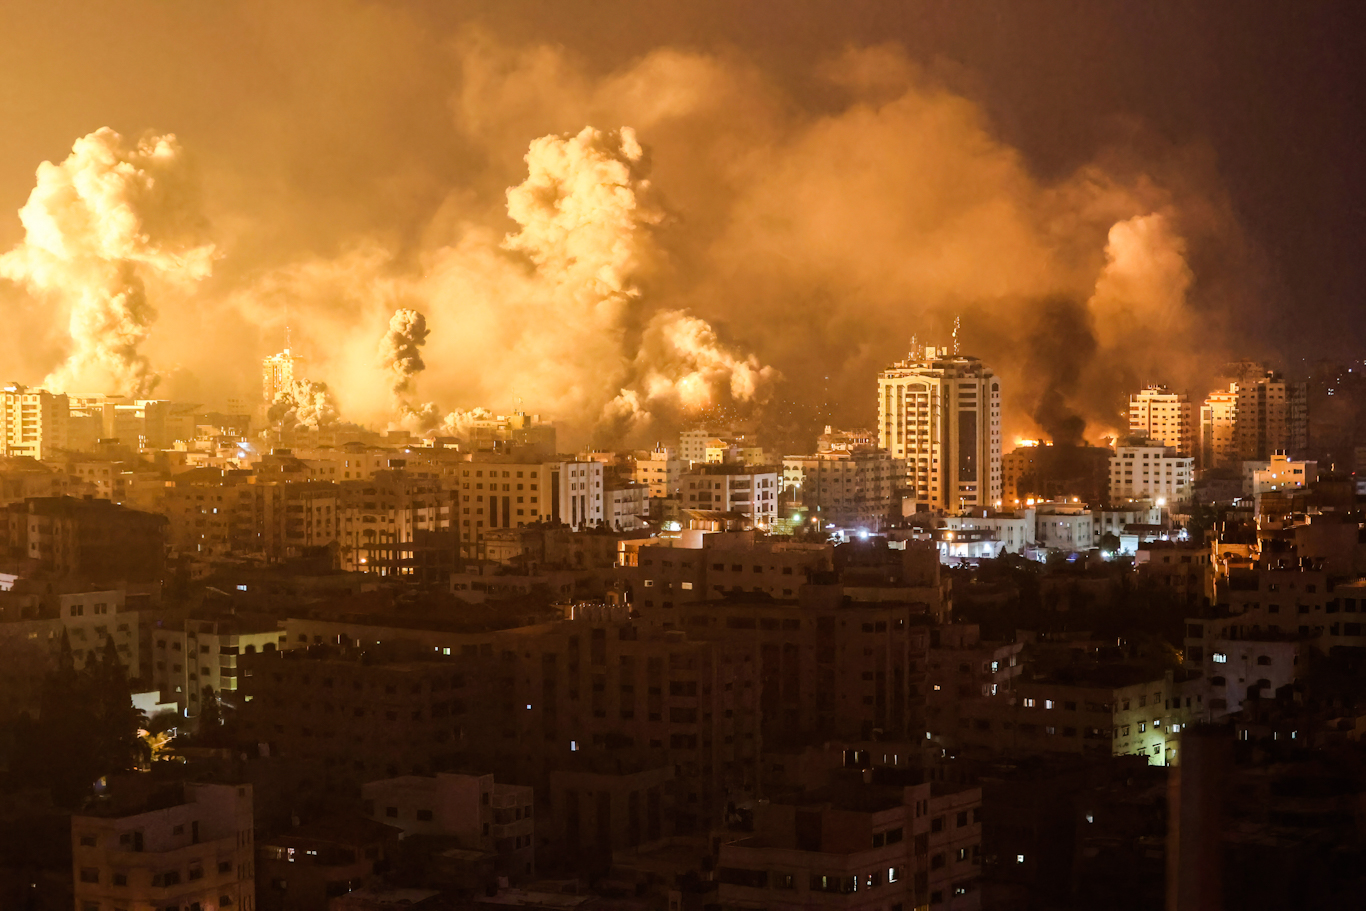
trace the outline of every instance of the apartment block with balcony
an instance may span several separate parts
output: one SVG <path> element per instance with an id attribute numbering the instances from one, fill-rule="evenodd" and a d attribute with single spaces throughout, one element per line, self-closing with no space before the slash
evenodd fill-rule
<path id="1" fill-rule="evenodd" d="M 113 911 L 117 909 L 198 908 L 202 911 L 253 911 L 255 898 L 252 792 L 250 785 L 187 783 L 153 792 L 130 807 L 116 797 L 98 815 L 76 814 L 71 821 L 75 906 L 78 911 Z"/>

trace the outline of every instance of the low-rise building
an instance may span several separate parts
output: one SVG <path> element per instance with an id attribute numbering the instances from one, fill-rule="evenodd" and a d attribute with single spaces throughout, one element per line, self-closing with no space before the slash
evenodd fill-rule
<path id="1" fill-rule="evenodd" d="M 927 783 L 901 787 L 839 781 L 829 788 L 762 803 L 755 808 L 754 834 L 722 842 L 717 865 L 718 899 L 723 907 L 801 907 L 861 909 L 930 907 L 947 911 L 970 911 L 981 907 L 981 789 L 953 789 Z"/>
<path id="2" fill-rule="evenodd" d="M 255 897 L 252 791 L 250 785 L 189 783 L 169 786 L 130 807 L 115 798 L 101 814 L 72 816 L 71 827 L 75 905 L 81 911 L 97 909 L 199 908 L 203 911 L 227 909 L 253 910 Z"/>
<path id="3" fill-rule="evenodd" d="M 529 878 L 535 870 L 535 834 L 532 787 L 497 783 L 492 774 L 480 775 L 441 773 L 431 776 L 405 776 L 369 782 L 361 787 L 365 813 L 371 820 L 401 829 L 403 838 L 415 835 L 450 836 L 460 848 L 479 851 L 495 856 L 494 872 L 513 881 Z"/>
<path id="4" fill-rule="evenodd" d="M 379 874 L 396 854 L 401 829 L 361 817 L 340 817 L 294 827 L 259 843 L 257 866 L 258 899 L 260 911 L 328 911 L 332 900 L 355 890 L 380 884 Z"/>
<path id="5" fill-rule="evenodd" d="M 1194 459 L 1188 455 L 1179 455 L 1175 449 L 1159 445 L 1139 445 L 1135 446 L 1117 446 L 1110 460 L 1110 499 L 1115 500 L 1152 500 L 1160 506 L 1187 502 L 1191 497 L 1194 479 Z"/>
<path id="6" fill-rule="evenodd" d="M 695 465 L 680 480 L 680 505 L 685 509 L 740 513 L 748 517 L 758 526 L 770 526 L 777 515 L 780 471 L 773 467 L 751 467 L 740 464 L 716 464 L 712 465 Z"/>

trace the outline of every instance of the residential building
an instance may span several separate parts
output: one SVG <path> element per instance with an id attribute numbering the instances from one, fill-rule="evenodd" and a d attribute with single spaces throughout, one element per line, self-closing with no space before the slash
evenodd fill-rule
<path id="1" fill-rule="evenodd" d="M 1001 443 L 1001 394 L 999 378 L 978 359 L 927 346 L 923 352 L 897 364 L 879 374 L 879 447 L 905 463 L 909 490 L 921 507 L 935 511 L 956 511 L 993 505 L 1002 498 Z"/>
<path id="2" fill-rule="evenodd" d="M 695 464 L 680 480 L 680 504 L 683 509 L 722 512 L 734 512 L 749 517 L 756 526 L 765 527 L 770 526 L 777 516 L 780 470 L 775 467 L 753 467 L 733 464 Z"/>
<path id="3" fill-rule="evenodd" d="M 632 473 L 633 481 L 647 485 L 650 499 L 659 499 L 678 495 L 682 475 L 690 465 L 686 460 L 676 457 L 674 450 L 657 445 L 654 450 L 647 452 L 637 452 Z"/>
<path id="4" fill-rule="evenodd" d="M 1135 568 L 1139 576 L 1171 590 L 1189 601 L 1199 600 L 1210 601 L 1214 594 L 1214 567 L 1209 546 L 1202 543 L 1156 540 L 1138 544 L 1135 555 Z"/>
<path id="5" fill-rule="evenodd" d="M 286 528 L 304 535 L 328 536 L 338 527 L 342 570 L 366 572 L 385 576 L 411 576 L 417 573 L 419 561 L 416 545 L 423 533 L 452 533 L 459 494 L 447 489 L 440 478 L 414 477 L 405 471 L 383 470 L 364 480 L 341 481 L 336 485 L 316 485 L 332 497 L 292 506 L 293 515 L 288 515 Z M 511 495 L 501 497 L 489 496 L 490 520 L 506 528 L 511 523 Z M 333 525 L 332 505 L 335 501 L 338 518 Z M 501 522 L 498 513 L 501 502 Z"/>
<path id="6" fill-rule="evenodd" d="M 12 383 L 0 390 L 0 445 L 4 449 L 0 453 L 6 457 L 24 456 L 41 460 L 51 459 L 69 446 L 68 435 L 70 404 L 67 394 L 49 392 Z"/>
<path id="7" fill-rule="evenodd" d="M 200 908 L 204 911 L 227 909 L 250 911 L 255 907 L 252 789 L 250 785 L 187 782 L 153 794 L 129 807 L 117 797 L 95 814 L 77 814 L 70 819 L 76 908 L 82 911 L 98 909 Z"/>
<path id="8" fill-rule="evenodd" d="M 800 586 L 811 580 L 814 574 L 833 569 L 831 544 L 757 539 L 753 532 L 730 532 L 691 536 L 687 538 L 652 538 L 620 542 L 620 557 L 614 574 L 629 603 L 641 610 L 668 609 L 683 603 L 709 600 L 739 592 L 761 593 L 773 599 L 795 599 Z"/>
<path id="9" fill-rule="evenodd" d="M 575 530 L 601 526 L 605 518 L 604 479 L 603 465 L 599 460 L 557 462 L 551 465 L 551 480 L 555 519 Z M 503 526 L 507 527 L 510 521 L 507 509 L 508 497 L 503 497 L 504 519 Z"/>
<path id="10" fill-rule="evenodd" d="M 722 841 L 715 876 L 719 884 L 718 899 L 722 907 L 885 908 L 931 908 L 946 911 L 973 911 L 981 907 L 981 788 L 956 789 L 928 783 L 900 787 L 839 780 L 827 788 L 763 802 L 755 808 L 754 834 Z"/>
<path id="11" fill-rule="evenodd" d="M 210 686 L 219 697 L 236 706 L 239 686 L 239 656 L 288 648 L 285 633 L 273 618 L 231 615 L 220 617 L 192 617 L 176 622 L 157 623 L 151 631 L 151 685 L 160 692 L 162 703 L 176 703 L 181 717 L 197 717 L 201 709 L 201 694 L 203 687 Z"/>
<path id="12" fill-rule="evenodd" d="M 346 816 L 327 819 L 287 829 L 259 843 L 257 863 L 258 898 L 260 911 L 329 911 L 333 900 L 359 889 L 379 885 L 380 875 L 396 856 L 401 832 L 399 828 L 361 817 Z"/>
<path id="13" fill-rule="evenodd" d="M 953 535 L 947 537 L 948 543 L 961 536 L 963 532 L 974 531 L 990 532 L 992 540 L 999 542 L 1000 546 L 996 551 L 996 556 L 1001 552 L 1020 554 L 1037 543 L 1036 510 L 1033 506 L 1002 513 L 986 510 L 954 516 L 946 516 L 941 527 Z M 941 553 L 947 549 L 941 547 Z"/>
<path id="14" fill-rule="evenodd" d="M 905 466 L 885 451 L 870 448 L 858 449 L 834 449 L 803 456 L 786 456 L 783 460 L 783 491 L 797 505 L 808 507 L 823 524 L 877 531 L 901 513 L 900 488 L 905 482 Z"/>
<path id="15" fill-rule="evenodd" d="M 266 357 L 263 361 L 262 401 L 268 405 L 274 402 L 278 393 L 290 390 L 295 379 L 296 365 L 303 359 L 293 355 L 287 346 L 282 352 Z"/>
<path id="16" fill-rule="evenodd" d="M 1307 388 L 1305 384 L 1288 382 L 1278 373 L 1268 370 L 1262 376 L 1252 377 L 1235 385 L 1237 396 L 1235 434 L 1235 445 L 1241 460 L 1267 460 L 1278 450 L 1300 456 L 1308 445 Z"/>
<path id="17" fill-rule="evenodd" d="M 1200 430 L 1201 434 L 1200 463 L 1202 468 L 1228 467 L 1238 462 L 1238 451 L 1235 438 L 1237 405 L 1237 385 L 1233 384 L 1228 390 L 1217 390 L 1208 396 L 1200 411 Z"/>
<path id="18" fill-rule="evenodd" d="M 1129 432 L 1132 436 L 1151 441 L 1175 451 L 1177 455 L 1193 457 L 1195 453 L 1195 422 L 1190 401 L 1184 393 L 1172 393 L 1166 386 L 1152 384 L 1129 398 Z"/>
<path id="19" fill-rule="evenodd" d="M 533 788 L 496 782 L 493 774 L 480 775 L 441 773 L 431 776 L 403 776 L 364 783 L 361 790 L 365 813 L 371 820 L 401 829 L 401 839 L 416 835 L 448 836 L 455 839 L 460 848 L 496 855 L 495 872 L 516 882 L 534 874 L 535 840 Z"/>
<path id="20" fill-rule="evenodd" d="M 1152 500 L 1160 506 L 1175 506 L 1190 500 L 1194 478 L 1194 458 L 1178 454 L 1178 450 L 1166 446 L 1122 445 L 1116 447 L 1114 454 L 1110 459 L 1110 498 L 1115 501 L 1138 500 Z"/>
<path id="21" fill-rule="evenodd" d="M 1310 460 L 1290 460 L 1284 451 L 1277 451 L 1266 461 L 1244 461 L 1242 465 L 1244 494 L 1255 499 L 1266 493 L 1276 491 L 1293 491 L 1309 487 L 1318 480 L 1318 462 Z"/>
<path id="22" fill-rule="evenodd" d="M 1202 459 L 1206 467 L 1231 467 L 1240 461 L 1266 461 L 1277 451 L 1285 451 L 1293 457 L 1302 454 L 1308 444 L 1307 384 L 1288 382 L 1278 373 L 1263 367 L 1259 370 L 1247 370 L 1225 390 L 1218 390 L 1210 395 L 1201 411 L 1201 431 L 1204 444 Z"/>
<path id="23" fill-rule="evenodd" d="M 622 531 L 632 531 L 647 527 L 649 511 L 648 502 L 649 486 L 637 482 L 616 478 L 609 478 L 604 483 L 604 520 L 609 528 Z"/>
<path id="24" fill-rule="evenodd" d="M 94 582 L 149 582 L 161 580 L 164 574 L 167 524 L 165 517 L 119 506 L 107 500 L 50 497 L 9 504 L 0 521 L 0 550 L 12 559 L 32 561 L 41 570 Z"/>
<path id="25" fill-rule="evenodd" d="M 1040 547 L 1070 552 L 1079 552 L 1089 550 L 1097 546 L 1098 536 L 1094 519 L 1088 505 L 1079 502 L 1049 501 L 1035 504 L 1035 540 Z"/>

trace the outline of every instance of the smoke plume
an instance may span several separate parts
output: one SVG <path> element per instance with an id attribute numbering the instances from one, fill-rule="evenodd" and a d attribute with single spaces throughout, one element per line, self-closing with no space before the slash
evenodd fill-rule
<path id="1" fill-rule="evenodd" d="M 339 420 L 339 410 L 332 394 L 325 383 L 296 378 L 288 387 L 277 392 L 275 399 L 268 410 L 268 421 L 282 430 L 319 430 L 335 426 Z"/>
<path id="2" fill-rule="evenodd" d="M 149 159 L 118 144 L 110 181 L 129 197 L 131 255 L 63 238 L 48 255 L 26 206 L 26 241 L 2 262 L 28 295 L 0 292 L 5 318 L 40 342 L 14 356 L 37 376 L 70 363 L 115 363 L 120 381 L 78 378 L 81 384 L 145 388 L 152 374 L 146 359 L 195 372 L 199 389 L 228 391 L 278 346 L 286 325 L 348 420 L 438 432 L 448 417 L 482 406 L 507 414 L 517 401 L 561 424 L 561 442 L 655 442 L 700 408 L 774 400 L 829 403 L 840 423 L 872 420 L 874 375 L 905 354 L 906 339 L 945 344 L 955 316 L 962 316 L 961 351 L 981 357 L 1002 379 L 1004 434 L 1075 436 L 1115 427 L 1129 391 L 1151 381 L 1201 395 L 1201 363 L 1227 359 L 1210 341 L 1247 324 L 1249 255 L 1210 156 L 1159 140 L 1077 148 L 1043 166 L 1005 138 L 1020 126 L 994 123 L 970 73 L 919 62 L 900 48 L 855 46 L 786 71 L 760 55 L 659 46 L 578 57 L 569 46 L 443 26 L 410 14 L 406 5 L 341 2 L 317 45 L 315 17 L 258 8 L 271 23 L 247 44 L 285 78 L 214 86 L 216 104 L 139 110 L 133 123 L 168 117 L 205 163 L 207 209 L 222 256 L 208 279 L 156 300 L 161 311 L 152 334 L 148 298 L 166 278 L 207 272 L 208 256 L 196 233 L 179 153 Z M 85 333 L 123 353 L 99 358 L 94 343 L 54 351 L 43 331 L 77 313 L 96 312 L 127 331 Z M 401 335 L 376 359 L 377 330 L 403 309 L 423 313 L 430 330 L 423 345 Z M 73 186 L 78 168 L 46 166 Z M 1048 315 L 1047 301 L 1067 301 L 1062 317 Z M 150 191 L 127 175 L 153 173 Z M 203 358 L 203 338 L 215 339 L 215 357 Z M 162 202 L 183 219 L 157 216 Z"/>
<path id="3" fill-rule="evenodd" d="M 426 341 L 428 333 L 425 316 L 416 310 L 403 308 L 396 311 L 390 319 L 388 329 L 379 346 L 379 357 L 381 365 L 390 375 L 390 391 L 398 402 L 405 402 L 407 397 L 413 390 L 413 383 L 415 376 L 426 368 L 419 351 Z"/>
<path id="4" fill-rule="evenodd" d="M 129 146 L 115 131 L 105 128 L 76 140 L 69 156 L 59 164 L 45 162 L 38 168 L 36 185 L 19 214 L 26 235 L 23 243 L 0 258 L 0 275 L 23 284 L 38 298 L 65 312 L 70 336 L 69 355 L 44 383 L 52 391 L 110 392 L 135 396 L 148 395 L 158 380 L 141 348 L 157 315 L 146 291 L 149 278 L 191 282 L 209 275 L 215 247 L 199 242 L 203 220 L 179 144 L 173 135 L 148 136 Z"/>

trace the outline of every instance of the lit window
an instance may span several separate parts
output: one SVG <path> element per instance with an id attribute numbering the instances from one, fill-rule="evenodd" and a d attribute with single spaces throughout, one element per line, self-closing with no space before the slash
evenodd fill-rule
<path id="1" fill-rule="evenodd" d="M 1017 854 L 1017 861 L 1016 859 L 1017 864 L 1023 864 L 1025 861 L 1025 854 Z"/>
<path id="2" fill-rule="evenodd" d="M 1215 663 L 1227 663 L 1228 657 L 1226 653 L 1214 652 L 1211 656 L 1211 660 Z"/>
<path id="3" fill-rule="evenodd" d="M 1054 709 L 1054 702 L 1050 699 L 1046 699 L 1044 704 L 1045 709 Z"/>

